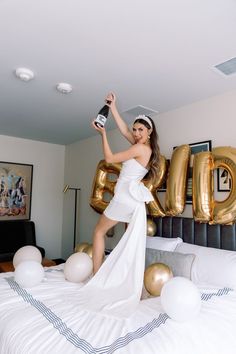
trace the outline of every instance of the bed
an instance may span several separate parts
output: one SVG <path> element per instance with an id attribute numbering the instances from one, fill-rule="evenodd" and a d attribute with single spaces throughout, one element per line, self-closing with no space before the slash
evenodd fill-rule
<path id="1" fill-rule="evenodd" d="M 63 270 L 63 264 L 45 269 L 45 278 L 43 282 L 30 289 L 23 289 L 14 280 L 13 273 L 0 273 L 0 354 L 6 354 L 55 353 L 60 354 L 68 353 L 105 354 L 115 353 L 150 354 L 212 354 L 236 354 L 236 338 L 235 334 L 236 322 L 236 264 L 235 239 L 235 226 L 208 225 L 195 223 L 192 219 L 167 217 L 153 219 L 157 225 L 157 238 L 153 237 L 153 242 L 162 241 L 163 250 L 170 253 L 186 255 L 195 253 L 196 257 L 192 263 L 191 274 L 200 291 L 202 303 L 200 314 L 195 319 L 182 323 L 171 320 L 163 311 L 159 297 L 149 297 L 140 302 L 138 309 L 131 317 L 124 319 L 116 319 L 105 316 L 94 319 L 92 314 L 85 311 L 82 315 L 78 316 L 79 310 L 73 300 L 81 285 L 65 281 Z"/>

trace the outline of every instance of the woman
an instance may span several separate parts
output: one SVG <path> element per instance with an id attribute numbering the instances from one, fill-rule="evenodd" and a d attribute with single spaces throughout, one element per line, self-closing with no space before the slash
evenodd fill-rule
<path id="1" fill-rule="evenodd" d="M 146 212 L 145 203 L 153 200 L 152 194 L 140 181 L 146 176 L 154 180 L 158 172 L 159 152 L 157 141 L 157 135 L 154 123 L 151 118 L 144 116 L 137 117 L 133 125 L 132 132 L 120 116 L 116 108 L 116 97 L 112 93 L 107 96 L 106 101 L 109 101 L 109 106 L 119 129 L 132 145 L 129 149 L 118 153 L 112 153 L 107 138 L 105 129 L 97 127 L 93 121 L 93 126 L 102 136 L 103 149 L 105 160 L 109 163 L 124 162 L 116 186 L 114 196 L 98 222 L 94 232 L 93 243 L 94 276 L 79 290 L 77 300 L 79 308 L 94 313 L 98 313 L 98 317 L 103 316 L 119 318 L 126 318 L 133 314 L 136 310 L 140 301 L 143 283 L 145 256 L 146 230 Z M 129 223 L 127 229 L 119 242 L 103 263 L 104 247 L 104 237 L 107 231 L 120 221 Z"/>
<path id="2" fill-rule="evenodd" d="M 105 246 L 105 235 L 109 229 L 119 222 L 124 222 L 129 223 L 136 207 L 140 201 L 137 195 L 137 187 L 140 187 L 139 183 L 146 174 L 148 178 L 153 179 L 157 176 L 159 160 L 159 147 L 157 143 L 158 138 L 155 126 L 153 120 L 149 117 L 143 115 L 136 118 L 131 131 L 128 126 L 121 117 L 116 107 L 116 98 L 114 93 L 110 93 L 106 99 L 107 104 L 110 108 L 111 112 L 122 135 L 131 143 L 131 147 L 124 151 L 117 153 L 112 153 L 108 142 L 105 128 L 97 127 L 93 122 L 93 126 L 102 136 L 102 140 L 104 157 L 107 163 L 114 163 L 123 162 L 123 167 L 116 185 L 114 196 L 98 222 L 94 232 L 93 241 L 93 255 L 94 275 L 102 264 Z M 145 196 L 144 201 L 148 202 L 154 199 L 151 194 L 142 184 L 142 192 Z"/>

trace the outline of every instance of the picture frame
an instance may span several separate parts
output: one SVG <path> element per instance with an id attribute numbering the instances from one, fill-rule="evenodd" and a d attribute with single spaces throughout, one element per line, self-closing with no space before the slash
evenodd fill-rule
<path id="1" fill-rule="evenodd" d="M 194 155 L 200 152 L 207 151 L 211 151 L 212 147 L 212 143 L 211 140 L 207 140 L 205 141 L 204 141 L 188 144 L 190 146 L 191 152 L 190 160 L 189 164 L 188 173 L 187 187 L 186 198 L 186 204 L 192 204 L 192 187 L 193 165 Z M 172 148 L 175 149 L 176 147 Z"/>
<path id="2" fill-rule="evenodd" d="M 7 220 L 29 220 L 31 215 L 32 182 L 33 180 L 33 165 L 20 163 L 8 162 L 0 161 L 0 221 Z"/>
<path id="3" fill-rule="evenodd" d="M 217 171 L 217 191 L 220 192 L 229 192 L 231 189 L 232 185 L 232 181 L 231 176 L 228 170 L 224 168 L 218 168 Z"/>
<path id="4" fill-rule="evenodd" d="M 192 204 L 192 178 L 193 172 L 192 174 L 193 168 L 192 170 L 193 165 L 194 155 L 197 153 L 204 151 L 211 151 L 212 147 L 212 143 L 211 140 L 206 140 L 208 141 L 203 141 L 189 144 L 189 145 L 191 149 L 191 153 L 189 166 L 188 175 L 187 189 L 186 198 L 186 204 Z"/>

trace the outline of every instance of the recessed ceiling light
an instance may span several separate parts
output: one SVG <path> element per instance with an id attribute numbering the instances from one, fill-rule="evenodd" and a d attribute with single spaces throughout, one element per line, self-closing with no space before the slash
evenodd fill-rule
<path id="1" fill-rule="evenodd" d="M 60 92 L 64 94 L 67 94 L 72 92 L 72 85 L 71 85 L 67 83 L 58 83 L 56 87 L 56 89 Z"/>
<path id="2" fill-rule="evenodd" d="M 27 82 L 28 81 L 32 80 L 34 78 L 34 74 L 32 70 L 25 68 L 17 68 L 15 71 L 15 75 L 20 79 L 23 81 Z"/>

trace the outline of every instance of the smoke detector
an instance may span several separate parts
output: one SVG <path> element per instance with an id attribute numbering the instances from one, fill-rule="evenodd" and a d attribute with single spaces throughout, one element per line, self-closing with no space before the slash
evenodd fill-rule
<path id="1" fill-rule="evenodd" d="M 34 77 L 34 72 L 31 70 L 27 68 L 18 68 L 15 71 L 16 78 L 17 77 L 21 80 L 27 82 L 33 79 Z"/>
<path id="2" fill-rule="evenodd" d="M 72 85 L 67 83 L 58 83 L 56 87 L 56 88 L 60 93 L 67 94 L 72 92 Z"/>

